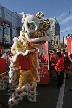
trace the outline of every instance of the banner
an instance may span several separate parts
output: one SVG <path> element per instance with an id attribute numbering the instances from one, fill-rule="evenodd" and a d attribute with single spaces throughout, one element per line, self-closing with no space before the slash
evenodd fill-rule
<path id="1" fill-rule="evenodd" d="M 72 54 L 72 38 L 70 37 L 71 38 L 67 38 L 67 43 L 68 55 Z"/>
<path id="2" fill-rule="evenodd" d="M 48 52 L 48 42 L 46 42 L 46 43 L 40 46 L 39 47 L 39 55 L 38 53 L 39 66 L 40 66 L 38 72 L 39 70 L 40 80 L 39 84 L 48 84 L 50 81 L 49 69 L 49 65 Z"/>

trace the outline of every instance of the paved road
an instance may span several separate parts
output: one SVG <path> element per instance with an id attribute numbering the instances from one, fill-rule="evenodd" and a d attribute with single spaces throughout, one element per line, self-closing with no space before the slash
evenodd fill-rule
<path id="1" fill-rule="evenodd" d="M 69 77 L 69 79 L 65 80 L 65 84 L 63 84 L 60 90 L 58 88 L 57 90 L 56 83 L 57 83 L 56 79 L 52 79 L 50 83 L 47 85 L 38 85 L 37 88 L 37 92 L 40 94 L 38 95 L 37 96 L 37 101 L 36 103 L 32 103 L 28 102 L 27 98 L 25 97 L 27 96 L 24 97 L 22 101 L 20 101 L 18 105 L 13 107 L 14 108 L 72 108 L 72 91 L 68 90 L 72 87 L 72 74 L 70 74 Z M 1 108 L 8 108 L 7 104 L 9 96 L 8 94 L 7 96 L 7 91 L 0 91 L 0 101 L 3 105 L 3 107 Z M 63 102 L 63 107 L 62 105 Z"/>
<path id="2" fill-rule="evenodd" d="M 23 97 L 25 98 L 21 101 L 20 101 L 18 105 L 13 107 L 14 108 L 56 108 L 56 106 L 58 98 L 59 92 L 60 90 L 56 88 L 56 82 L 57 84 L 56 79 L 54 79 L 52 80 L 51 81 L 48 85 L 38 85 L 37 87 L 37 91 L 39 95 L 37 95 L 37 102 L 36 103 L 32 103 L 28 102 L 26 97 Z M 8 94 L 7 96 L 7 91 L 0 91 L 0 102 L 3 103 L 3 107 L 6 108 L 8 108 L 8 106 L 6 106 L 9 96 Z"/>
<path id="3" fill-rule="evenodd" d="M 72 88 L 72 74 L 70 74 L 69 77 L 70 78 L 66 80 L 65 89 L 63 102 L 63 108 L 72 108 L 72 91 L 70 91 L 70 88 Z"/>

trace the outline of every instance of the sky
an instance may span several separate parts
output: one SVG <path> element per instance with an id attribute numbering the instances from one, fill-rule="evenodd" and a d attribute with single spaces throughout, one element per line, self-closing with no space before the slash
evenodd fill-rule
<path id="1" fill-rule="evenodd" d="M 62 41 L 63 36 L 67 35 L 68 34 L 72 34 L 72 0 L 0 0 L 0 4 L 5 7 L 12 11 L 12 12 L 16 12 L 19 13 L 24 12 L 28 14 L 34 14 L 40 11 L 41 11 L 43 12 L 45 17 L 48 18 L 52 18 L 56 17 L 60 25 L 60 29 L 61 35 L 60 33 L 61 39 Z"/>

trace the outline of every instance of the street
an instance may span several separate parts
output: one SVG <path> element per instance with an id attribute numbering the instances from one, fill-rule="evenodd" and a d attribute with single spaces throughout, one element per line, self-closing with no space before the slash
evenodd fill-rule
<path id="1" fill-rule="evenodd" d="M 50 83 L 47 85 L 38 85 L 37 88 L 37 95 L 38 93 L 37 98 L 37 102 L 35 103 L 28 102 L 27 98 L 25 97 L 27 96 L 24 97 L 22 101 L 19 102 L 19 104 L 14 106 L 13 108 L 72 108 L 72 91 L 68 90 L 71 88 L 72 83 L 71 79 L 72 81 L 72 76 L 70 73 L 69 78 L 70 79 L 66 79 L 65 82 L 64 95 L 64 99 L 63 96 L 62 94 L 63 94 L 62 90 L 63 92 L 63 87 L 60 89 L 61 90 L 57 89 L 57 84 L 56 86 L 57 80 L 55 79 L 51 79 Z M 3 107 L 1 108 L 8 108 L 7 101 L 8 103 L 8 97 L 9 99 L 10 95 L 8 95 L 7 91 L 0 91 L 0 103 L 1 103 Z M 61 107 L 60 107 L 62 103 L 62 102 L 61 103 L 57 101 L 62 101 L 63 101 L 63 106 Z M 61 96 L 60 94 L 61 91 Z M 57 105 L 59 104 L 60 106 Z M 63 100 L 62 99 L 63 97 Z M 59 100 L 60 99 L 62 100 Z"/>

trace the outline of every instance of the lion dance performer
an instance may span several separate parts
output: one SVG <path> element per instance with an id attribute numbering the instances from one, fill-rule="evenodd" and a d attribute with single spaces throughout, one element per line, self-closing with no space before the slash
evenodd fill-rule
<path id="1" fill-rule="evenodd" d="M 53 19 L 51 18 L 47 19 L 42 17 L 45 15 L 41 12 L 38 12 L 38 13 L 34 15 L 26 14 L 23 15 L 22 22 L 23 23 L 22 30 L 20 33 L 20 35 L 17 39 L 16 37 L 12 40 L 14 40 L 14 44 L 12 46 L 11 51 L 13 55 L 10 59 L 10 65 L 9 78 L 9 82 L 11 85 L 11 89 L 15 89 L 14 93 L 12 95 L 9 99 L 9 105 L 14 105 L 18 103 L 18 101 L 22 100 L 23 98 L 23 96 L 27 95 L 29 101 L 32 102 L 36 102 L 36 92 L 37 82 L 41 81 L 40 80 L 38 72 L 38 68 L 39 68 L 37 56 L 38 52 L 38 48 L 37 45 L 42 44 L 47 40 L 48 40 L 48 34 L 49 36 L 48 32 L 50 28 L 50 26 L 53 22 Z"/>

